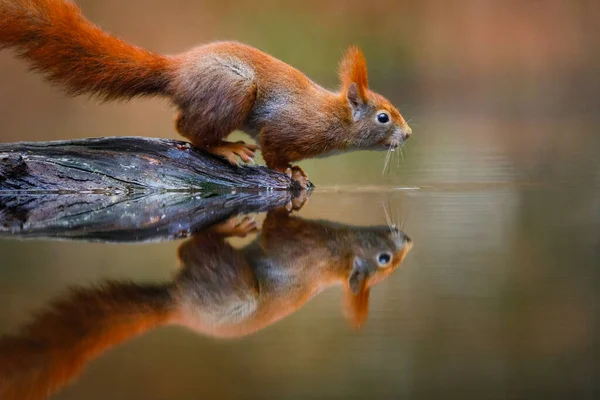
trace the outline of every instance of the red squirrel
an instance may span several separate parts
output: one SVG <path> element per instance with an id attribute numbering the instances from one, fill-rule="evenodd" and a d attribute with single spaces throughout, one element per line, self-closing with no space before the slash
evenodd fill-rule
<path id="1" fill-rule="evenodd" d="M 412 246 L 411 240 L 403 233 L 387 226 L 373 227 L 358 227 L 325 221 L 313 221 L 289 215 L 287 209 L 281 208 L 269 212 L 255 241 L 240 249 L 233 248 L 225 239 L 230 236 L 244 236 L 256 230 L 256 224 L 250 217 L 240 220 L 235 217 L 196 234 L 180 246 L 178 253 L 182 268 L 173 281 L 163 284 L 137 284 L 129 282 L 114 282 L 88 288 L 79 288 L 56 300 L 16 334 L 0 337 L 0 400 L 30 400 L 43 399 L 66 385 L 82 372 L 86 364 L 112 347 L 158 327 L 172 324 L 186 326 L 201 334 L 219 338 L 233 338 L 253 334 L 296 312 L 318 293 L 337 284 L 343 285 L 346 293 L 346 312 L 352 324 L 358 327 L 366 321 L 370 288 L 387 277 L 400 265 Z"/>
<path id="2" fill-rule="evenodd" d="M 413 132 L 398 110 L 385 98 L 369 89 L 365 59 L 359 47 L 350 47 L 341 61 L 339 71 L 341 86 L 338 92 L 329 91 L 315 83 L 297 69 L 255 48 L 236 42 L 215 42 L 199 46 L 181 54 L 170 56 L 157 54 L 132 45 L 102 30 L 86 19 L 75 4 L 67 0 L 0 0 L 0 48 L 13 48 L 16 54 L 30 63 L 32 69 L 41 73 L 51 82 L 62 85 L 70 95 L 91 94 L 104 100 L 129 99 L 138 96 L 166 96 L 179 110 L 175 123 L 177 131 L 194 145 L 222 157 L 237 166 L 238 159 L 249 163 L 259 147 L 241 142 L 234 143 L 223 140 L 234 130 L 243 130 L 257 141 L 268 167 L 286 173 L 306 188 L 308 176 L 297 166 L 290 163 L 308 158 L 329 155 L 341 151 L 394 149 L 402 144 Z"/>

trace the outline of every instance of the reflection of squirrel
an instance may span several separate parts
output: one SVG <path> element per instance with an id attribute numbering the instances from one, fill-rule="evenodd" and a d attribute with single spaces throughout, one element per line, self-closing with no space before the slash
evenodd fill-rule
<path id="1" fill-rule="evenodd" d="M 369 287 L 388 276 L 401 262 L 411 246 L 410 240 L 402 233 L 386 227 L 353 227 L 321 221 L 309 221 L 289 216 L 284 209 L 268 212 L 260 237 L 244 248 L 236 250 L 225 241 L 225 237 L 233 235 L 242 236 L 256 229 L 254 222 L 247 218 L 240 223 L 231 219 L 191 238 L 179 247 L 182 269 L 173 283 L 165 285 L 138 285 L 131 283 L 110 283 L 98 288 L 76 290 L 36 318 L 17 335 L 0 338 L 0 398 L 26 400 L 44 398 L 59 389 L 80 373 L 85 364 L 112 346 L 161 325 L 180 324 L 207 335 L 218 337 L 236 337 L 250 334 L 264 328 L 299 309 L 313 296 L 331 285 L 342 283 L 346 288 L 347 309 L 354 325 L 363 324 L 367 314 Z"/>
<path id="2" fill-rule="evenodd" d="M 364 228 L 291 217 L 283 209 L 268 213 L 259 238 L 239 251 L 229 245 L 220 234 L 208 233 L 197 235 L 180 247 L 180 257 L 183 267 L 172 291 L 177 307 L 177 321 L 207 335 L 220 337 L 233 337 L 246 335 L 259 330 L 298 310 L 313 296 L 329 286 L 341 283 L 346 287 L 347 310 L 353 324 L 360 326 L 366 319 L 370 286 L 387 277 L 401 262 L 412 244 L 404 234 L 386 227 Z"/>
<path id="3" fill-rule="evenodd" d="M 257 146 L 223 141 L 233 130 L 241 129 L 257 139 L 268 167 L 291 174 L 302 183 L 307 176 L 297 167 L 289 169 L 291 162 L 339 151 L 358 149 L 385 149 L 398 146 L 411 134 L 411 130 L 397 109 L 386 99 L 368 89 L 366 64 L 362 52 L 352 47 L 341 62 L 340 77 L 342 85 L 339 93 L 328 91 L 308 79 L 304 74 L 283 62 L 254 48 L 235 42 L 217 42 L 201 46 L 177 56 L 159 55 L 131 45 L 101 30 L 83 17 L 75 4 L 66 0 L 1 0 L 0 5 L 0 48 L 14 48 L 19 56 L 29 61 L 33 69 L 42 72 L 50 81 L 62 84 L 70 94 L 90 93 L 107 100 L 158 95 L 169 97 L 180 111 L 176 124 L 177 130 L 195 145 L 225 158 L 235 164 L 238 158 L 249 162 Z"/>

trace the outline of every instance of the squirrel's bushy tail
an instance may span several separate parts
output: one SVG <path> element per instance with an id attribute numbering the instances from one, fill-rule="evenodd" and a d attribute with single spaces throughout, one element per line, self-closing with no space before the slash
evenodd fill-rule
<path id="1" fill-rule="evenodd" d="M 78 7 L 69 0 L 0 0 L 0 49 L 12 47 L 18 56 L 28 61 L 32 69 L 40 72 L 51 82 L 62 85 L 71 95 L 88 94 L 95 95 L 104 100 L 163 94 L 167 93 L 172 65 L 170 58 L 133 46 L 103 31 L 85 18 Z"/>

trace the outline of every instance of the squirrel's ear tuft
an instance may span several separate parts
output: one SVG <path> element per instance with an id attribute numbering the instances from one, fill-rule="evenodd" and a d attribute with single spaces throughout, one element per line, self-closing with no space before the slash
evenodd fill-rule
<path id="1" fill-rule="evenodd" d="M 362 287 L 360 291 L 355 294 L 350 288 L 346 287 L 344 295 L 344 310 L 347 319 L 353 328 L 358 329 L 363 326 L 368 316 L 369 306 L 369 301 L 370 289 L 366 287 Z"/>
<path id="2" fill-rule="evenodd" d="M 347 285 L 345 285 L 344 306 L 345 315 L 352 326 L 357 329 L 363 325 L 367 318 L 368 312 L 369 298 L 370 290 L 367 285 L 368 265 L 358 257 L 354 257 L 351 263 L 349 276 L 347 281 Z"/>
<path id="3" fill-rule="evenodd" d="M 364 103 L 366 100 L 366 91 L 368 88 L 368 80 L 366 62 L 362 51 L 356 46 L 351 46 L 346 52 L 340 63 L 339 71 L 339 75 L 343 92 L 347 92 L 351 84 L 355 83 L 358 90 L 358 94 Z"/>

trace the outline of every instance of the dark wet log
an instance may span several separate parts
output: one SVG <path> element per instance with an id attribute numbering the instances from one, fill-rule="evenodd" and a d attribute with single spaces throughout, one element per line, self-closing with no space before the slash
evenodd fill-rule
<path id="1" fill-rule="evenodd" d="M 261 193 L 244 192 L 235 194 L 223 194 L 206 197 L 191 193 L 174 193 L 119 195 L 85 194 L 34 194 L 0 195 L 0 238 L 42 238 L 110 242 L 138 242 L 163 241 L 184 238 L 235 215 L 263 211 L 286 205 L 291 201 L 298 202 L 307 192 L 293 193 L 289 191 L 270 191 Z"/>
<path id="2" fill-rule="evenodd" d="M 135 137 L 108 137 L 88 139 L 52 142 L 0 144 L 0 192 L 29 191 L 126 193 L 140 191 L 199 190 L 207 191 L 229 189 L 254 189 L 299 190 L 300 186 L 285 175 L 262 166 L 250 166 L 234 167 L 223 160 L 193 147 L 185 142 L 163 139 Z"/>

